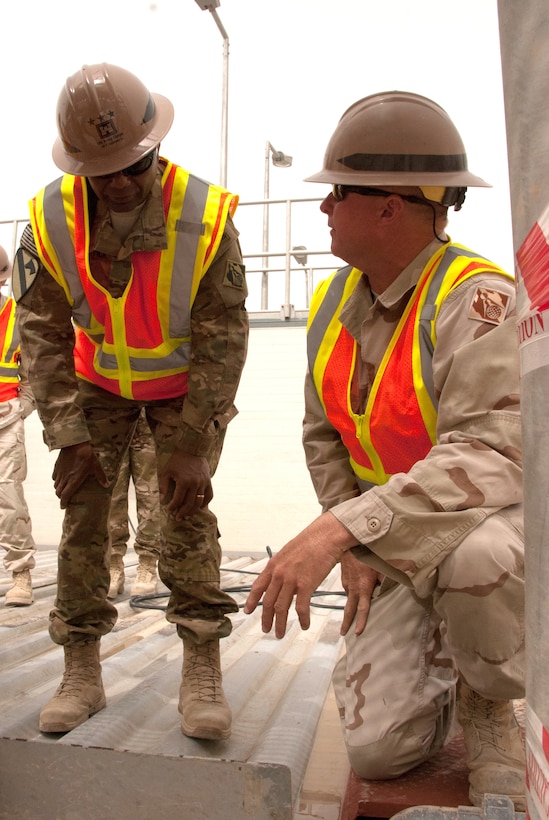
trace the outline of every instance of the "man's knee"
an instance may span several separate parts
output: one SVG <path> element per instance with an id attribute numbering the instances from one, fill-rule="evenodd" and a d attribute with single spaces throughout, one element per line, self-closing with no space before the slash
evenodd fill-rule
<path id="1" fill-rule="evenodd" d="M 346 745 L 350 765 L 354 772 L 364 780 L 385 780 L 394 779 L 399 777 L 426 760 L 430 756 L 417 738 L 412 738 L 403 731 L 396 731 L 369 744 L 361 746 Z"/>

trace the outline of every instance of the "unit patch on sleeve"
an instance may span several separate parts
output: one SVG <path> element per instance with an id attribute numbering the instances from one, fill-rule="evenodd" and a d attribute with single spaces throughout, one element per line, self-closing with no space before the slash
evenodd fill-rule
<path id="1" fill-rule="evenodd" d="M 223 284 L 242 290 L 244 286 L 245 278 L 244 276 L 245 272 L 245 266 L 238 262 L 229 260 L 228 262 Z"/>
<path id="2" fill-rule="evenodd" d="M 502 323 L 506 316 L 509 304 L 510 298 L 508 294 L 478 286 L 473 297 L 469 314 L 469 318 L 497 325 Z"/>
<path id="3" fill-rule="evenodd" d="M 19 248 L 14 259 L 12 277 L 12 285 L 13 295 L 16 302 L 20 300 L 34 282 L 39 268 L 39 263 L 34 257 L 23 248 Z"/>

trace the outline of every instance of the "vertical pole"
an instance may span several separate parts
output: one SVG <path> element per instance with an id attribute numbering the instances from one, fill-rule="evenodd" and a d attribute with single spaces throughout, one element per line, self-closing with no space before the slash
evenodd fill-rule
<path id="1" fill-rule="evenodd" d="M 526 561 L 526 735 L 528 816 L 534 820 L 549 816 L 549 689 L 549 522 L 546 511 L 549 495 L 549 336 L 549 182 L 549 5 L 546 0 L 498 0 L 498 7 L 509 166 L 518 305 L 518 340 L 520 355 L 524 474 Z"/>
<path id="2" fill-rule="evenodd" d="M 286 319 L 290 319 L 292 314 L 291 299 L 291 212 L 291 200 L 287 200 L 286 205 L 286 244 L 285 267 L 285 281 L 283 315 Z"/>
<path id="3" fill-rule="evenodd" d="M 263 225 L 263 232 L 262 249 L 265 254 L 269 252 L 269 199 L 270 179 L 269 175 L 270 171 L 270 156 L 271 146 L 268 140 L 265 147 L 264 186 Z M 261 310 L 268 310 L 268 271 L 269 265 L 268 256 L 263 256 L 263 270 L 261 284 Z"/>
<path id="4" fill-rule="evenodd" d="M 223 65 L 222 88 L 222 112 L 221 135 L 220 183 L 221 187 L 227 188 L 228 142 L 228 100 L 229 78 L 229 37 L 217 13 L 214 8 L 210 7 L 209 10 L 223 38 Z"/>

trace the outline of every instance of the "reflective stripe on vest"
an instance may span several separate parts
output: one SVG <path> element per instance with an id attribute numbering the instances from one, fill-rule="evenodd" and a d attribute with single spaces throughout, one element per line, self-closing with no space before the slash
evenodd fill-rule
<path id="1" fill-rule="evenodd" d="M 432 356 L 436 341 L 435 323 L 443 301 L 454 288 L 471 276 L 483 273 L 495 273 L 513 278 L 499 268 L 466 248 L 455 244 L 445 244 L 433 255 L 425 267 L 388 346 L 375 377 L 363 416 L 353 413 L 351 406 L 351 383 L 359 351 L 358 344 L 339 320 L 340 311 L 363 274 L 355 268 L 345 267 L 317 287 L 312 301 L 307 336 L 309 368 L 328 420 L 338 431 L 349 453 L 349 459 L 362 490 L 386 482 L 390 476 L 398 472 L 406 472 L 419 460 L 425 457 L 436 440 L 437 404 L 433 383 Z"/>
<path id="2" fill-rule="evenodd" d="M 121 297 L 114 298 L 92 278 L 89 263 L 90 233 L 87 187 L 82 178 L 66 175 L 48 186 L 31 202 L 31 217 L 38 251 L 43 264 L 62 287 L 71 306 L 76 327 L 75 365 L 78 375 L 110 391 L 128 398 L 151 400 L 185 394 L 190 355 L 191 309 L 200 281 L 214 259 L 222 237 L 228 215 L 234 215 L 238 201 L 237 196 L 207 183 L 169 162 L 162 176 L 162 191 L 168 241 L 167 249 L 160 251 L 141 251 L 131 254 L 132 271 L 129 283 Z"/>
<path id="3" fill-rule="evenodd" d="M 19 387 L 18 365 L 19 339 L 15 323 L 15 312 L 16 308 L 15 301 L 10 296 L 0 308 L 0 403 L 18 397 Z"/>

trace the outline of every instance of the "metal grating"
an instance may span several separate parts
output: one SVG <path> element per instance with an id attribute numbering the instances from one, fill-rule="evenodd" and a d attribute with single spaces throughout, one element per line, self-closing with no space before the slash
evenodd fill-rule
<path id="1" fill-rule="evenodd" d="M 0 609 L 0 818 L 42 820 L 82 820 L 107 818 L 149 820 L 155 814 L 192 820 L 292 820 L 334 666 L 341 647 L 339 599 L 331 595 L 316 598 L 310 629 L 303 633 L 293 613 L 285 639 L 262 634 L 259 611 L 248 617 L 240 612 L 233 617 L 233 633 L 221 643 L 224 687 L 233 712 L 233 733 L 227 742 L 196 741 L 181 735 L 177 705 L 182 657 L 181 643 L 160 609 L 134 608 L 127 593 L 116 601 L 120 617 L 114 630 L 102 640 L 103 677 L 108 700 L 107 708 L 65 736 L 43 736 L 38 730 L 38 713 L 58 685 L 63 666 L 63 650 L 51 642 L 46 627 L 55 592 L 56 551 L 39 551 L 33 577 L 36 598 L 33 607 Z M 247 587 L 268 559 L 230 556 L 223 561 L 223 588 Z M 131 549 L 125 559 L 128 590 L 135 575 L 137 558 Z M 322 585 L 325 592 L 340 591 L 341 583 L 336 569 Z M 145 599 L 143 603 L 163 605 L 163 598 Z M 8 579 L 0 583 L 0 594 L 6 593 Z M 243 604 L 246 592 L 232 592 Z"/>

